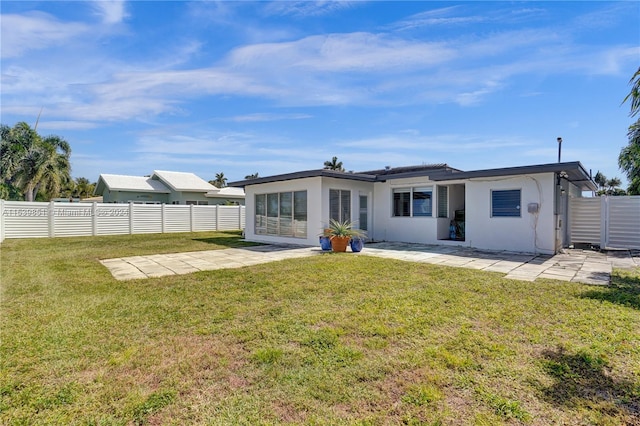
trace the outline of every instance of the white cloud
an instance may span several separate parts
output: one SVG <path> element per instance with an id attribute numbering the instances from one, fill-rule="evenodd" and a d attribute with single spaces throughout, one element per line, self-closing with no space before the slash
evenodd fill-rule
<path id="1" fill-rule="evenodd" d="M 307 119 L 312 118 L 313 115 L 296 113 L 288 114 L 262 113 L 253 113 L 255 114 L 250 114 L 231 117 L 223 120 L 227 121 L 244 122 L 264 122 L 284 120 L 296 120 Z"/>
<path id="2" fill-rule="evenodd" d="M 375 151 L 390 149 L 396 151 L 411 151 L 414 155 L 411 164 L 415 164 L 415 153 L 428 152 L 453 153 L 480 151 L 528 146 L 533 142 L 510 136 L 501 137 L 477 135 L 459 134 L 421 135 L 414 132 L 408 133 L 403 131 L 396 134 L 385 135 L 380 137 L 341 141 L 336 145 L 340 147 L 353 148 L 360 148 Z"/>
<path id="3" fill-rule="evenodd" d="M 412 15 L 407 18 L 394 23 L 388 26 L 389 29 L 404 31 L 411 30 L 422 27 L 456 25 L 476 23 L 484 21 L 488 18 L 481 16 L 450 16 L 456 11 L 461 10 L 461 6 L 451 6 L 447 7 L 431 10 Z"/>
<path id="4" fill-rule="evenodd" d="M 29 113 L 45 105 L 51 121 L 87 121 L 89 126 L 96 121 L 146 120 L 165 115 L 189 115 L 188 102 L 197 99 L 236 97 L 264 99 L 282 106 L 370 105 L 387 106 L 445 103 L 456 103 L 463 106 L 477 105 L 493 94 L 509 86 L 515 77 L 569 73 L 594 74 L 617 74 L 629 68 L 640 53 L 640 48 L 625 46 L 602 47 L 574 44 L 571 38 L 547 29 L 506 31 L 434 41 L 402 37 L 386 33 L 357 32 L 307 36 L 283 42 L 249 44 L 233 49 L 210 66 L 199 67 L 189 66 L 191 59 L 205 50 L 203 42 L 192 37 L 187 40 L 178 40 L 161 56 L 142 57 L 137 63 L 107 56 L 104 52 L 75 59 L 72 52 L 60 63 L 50 62 L 46 69 L 12 62 L 3 64 L 3 113 L 18 113 L 31 105 Z M 44 45 L 63 44 L 82 35 L 88 28 L 82 24 L 65 24 L 44 13 L 3 16 L 3 54 L 16 55 L 38 46 L 39 37 L 45 38 Z M 100 2 L 92 6 L 110 22 L 120 21 L 127 16 L 123 2 Z M 237 122 L 250 122 L 309 118 L 305 116 L 262 113 L 241 115 L 231 118 Z M 408 21 L 453 16 L 460 8 L 450 7 L 412 16 Z"/>
<path id="5" fill-rule="evenodd" d="M 91 1 L 88 3 L 93 9 L 95 14 L 100 17 L 103 23 L 109 25 L 117 24 L 122 22 L 129 16 L 126 10 L 126 3 L 122 0 L 100 0 L 96 1 Z"/>
<path id="6" fill-rule="evenodd" d="M 361 1 L 333 0 L 324 0 L 320 1 L 276 1 L 267 3 L 264 10 L 267 15 L 285 15 L 300 17 L 327 15 L 343 9 L 355 7 Z"/>
<path id="7" fill-rule="evenodd" d="M 48 130 L 81 130 L 92 129 L 100 126 L 96 123 L 85 121 L 39 121 L 39 130 L 43 131 Z"/>
<path id="8" fill-rule="evenodd" d="M 431 66 L 449 61 L 457 56 L 455 50 L 442 43 L 406 40 L 382 34 L 362 33 L 349 33 L 345 34 L 331 34 L 324 36 L 310 36 L 291 42 L 256 44 L 239 48 L 231 52 L 228 59 L 229 66 L 245 69 L 281 69 L 285 66 L 288 70 L 301 73 L 309 71 L 322 72 L 381 72 Z"/>
<path id="9" fill-rule="evenodd" d="M 58 46 L 89 31 L 90 27 L 86 24 L 62 22 L 47 13 L 33 11 L 21 15 L 13 14 L 3 14 L 1 30 L 2 41 L 1 58 L 12 58 L 26 55 L 29 51 L 46 49 L 52 46 Z"/>

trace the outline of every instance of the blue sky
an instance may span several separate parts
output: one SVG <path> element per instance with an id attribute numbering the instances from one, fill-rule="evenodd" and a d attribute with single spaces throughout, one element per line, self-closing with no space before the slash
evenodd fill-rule
<path id="1" fill-rule="evenodd" d="M 1 1 L 1 122 L 11 126 L 22 120 L 33 125 L 41 109 L 38 133 L 62 135 L 72 146 L 72 175 L 95 181 L 100 173 L 144 175 L 156 170 L 191 171 L 208 180 L 221 171 L 232 181 L 257 172 L 262 176 L 316 168 L 335 155 L 352 171 L 439 162 L 464 170 L 548 163 L 557 161 L 557 137 L 563 137 L 562 161 L 580 160 L 586 168 L 624 178 L 617 166 L 618 152 L 627 144 L 626 131 L 631 122 L 628 104 L 620 104 L 631 88 L 627 83 L 640 64 L 640 2 L 391 2 L 371 1 L 309 2 L 55 1 Z"/>

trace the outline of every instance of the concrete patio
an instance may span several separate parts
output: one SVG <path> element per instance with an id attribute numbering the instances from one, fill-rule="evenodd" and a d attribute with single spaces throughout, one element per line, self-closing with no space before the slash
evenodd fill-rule
<path id="1" fill-rule="evenodd" d="M 461 267 L 503 273 L 506 279 L 533 281 L 539 278 L 545 278 L 599 285 L 609 285 L 612 268 L 633 268 L 640 267 L 640 252 L 624 250 L 601 252 L 586 250 L 571 249 L 553 256 L 538 254 L 475 250 L 471 248 L 399 243 L 371 243 L 360 253 L 349 253 L 350 255 L 382 257 L 406 261 Z M 118 258 L 100 260 L 117 280 L 126 280 L 184 274 L 194 272 L 247 266 L 288 259 L 320 255 L 330 255 L 330 252 L 324 252 L 318 247 L 307 247 L 279 245 L 263 245 L 251 247 Z"/>

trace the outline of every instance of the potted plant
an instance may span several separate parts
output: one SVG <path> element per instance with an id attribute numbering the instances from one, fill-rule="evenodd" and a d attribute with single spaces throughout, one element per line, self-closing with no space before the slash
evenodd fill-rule
<path id="1" fill-rule="evenodd" d="M 365 236 L 364 231 L 353 227 L 353 223 L 349 220 L 339 221 L 331 219 L 329 226 L 325 231 L 324 235 L 329 237 L 331 242 L 332 251 L 337 252 L 345 252 L 347 246 L 352 239 L 360 239 Z"/>

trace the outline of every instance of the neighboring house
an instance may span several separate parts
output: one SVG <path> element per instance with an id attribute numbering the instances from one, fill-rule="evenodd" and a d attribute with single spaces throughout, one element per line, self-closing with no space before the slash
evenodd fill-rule
<path id="1" fill-rule="evenodd" d="M 582 191 L 594 191 L 597 187 L 579 161 L 463 172 L 443 164 L 393 168 L 355 173 L 329 170 L 311 170 L 235 182 L 228 185 L 244 188 L 246 195 L 246 238 L 250 241 L 317 245 L 319 236 L 331 219 L 354 221 L 373 240 L 431 244 L 460 245 L 478 248 L 552 254 L 568 244 L 568 197 L 582 197 Z"/>
<path id="2" fill-rule="evenodd" d="M 147 204 L 151 203 L 208 205 L 227 204 L 244 205 L 244 191 L 239 188 L 218 188 L 192 173 L 164 171 L 154 171 L 152 175 L 147 177 L 101 174 L 96 185 L 94 193 L 102 196 L 105 203 L 140 203 Z"/>

